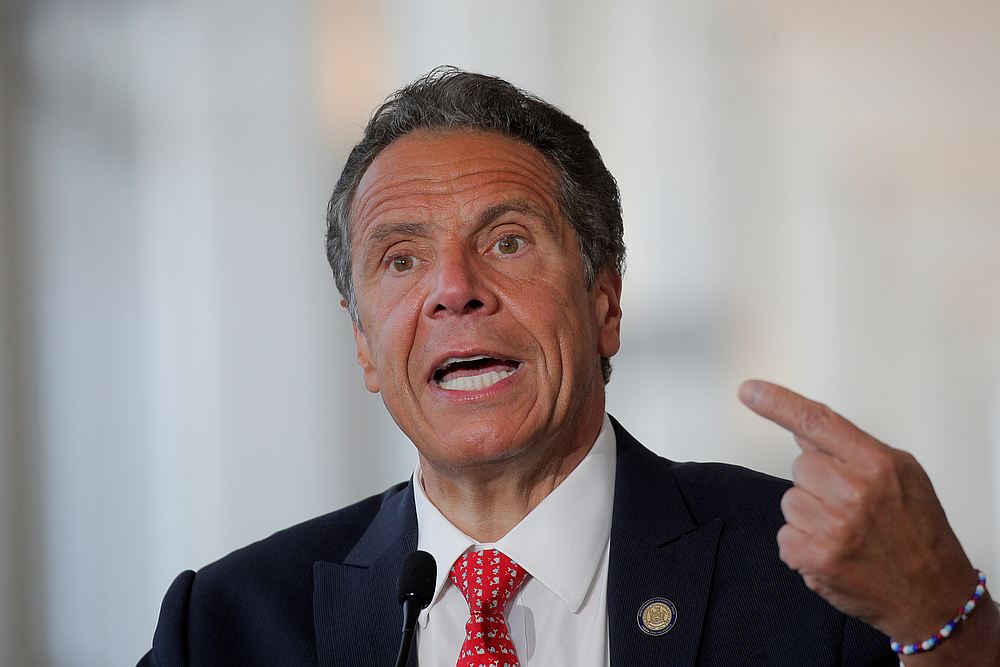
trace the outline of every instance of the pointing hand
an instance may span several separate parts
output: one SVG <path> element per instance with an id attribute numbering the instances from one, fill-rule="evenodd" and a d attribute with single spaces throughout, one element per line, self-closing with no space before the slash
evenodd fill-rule
<path id="1" fill-rule="evenodd" d="M 927 474 L 912 455 L 884 444 L 827 407 L 777 385 L 749 380 L 740 387 L 739 398 L 753 411 L 791 432 L 801 451 L 793 465 L 793 487 L 782 497 L 781 508 L 787 523 L 776 534 L 782 561 L 802 575 L 807 586 L 840 610 L 871 624 L 902 643 L 924 640 L 939 630 L 969 597 L 978 582 L 975 571 L 948 521 Z M 986 595 L 980 607 L 963 624 L 979 617 L 993 620 L 995 656 L 1000 657 L 1000 619 Z M 958 645 L 957 636 L 919 659 L 944 657 L 946 644 Z"/>

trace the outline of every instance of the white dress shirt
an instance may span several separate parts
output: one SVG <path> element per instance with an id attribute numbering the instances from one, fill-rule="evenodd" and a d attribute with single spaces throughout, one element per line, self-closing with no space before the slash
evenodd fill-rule
<path id="1" fill-rule="evenodd" d="M 530 575 L 508 607 L 507 618 L 521 667 L 572 665 L 576 667 L 609 667 L 607 608 L 608 557 L 614 488 L 616 444 L 611 422 L 605 414 L 602 429 L 587 456 L 542 502 L 506 535 L 493 544 L 479 544 L 447 520 L 425 495 L 419 463 L 414 474 L 414 491 L 418 528 L 418 548 L 433 554 L 437 564 L 436 592 L 430 605 L 420 613 L 416 637 L 420 667 L 454 667 L 464 638 L 470 608 L 460 590 L 450 581 L 449 572 L 455 560 L 466 551 L 497 548 L 524 568 Z"/>

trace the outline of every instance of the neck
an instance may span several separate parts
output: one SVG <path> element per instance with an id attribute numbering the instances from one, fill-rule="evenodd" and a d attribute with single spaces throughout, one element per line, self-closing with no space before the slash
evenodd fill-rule
<path id="1" fill-rule="evenodd" d="M 424 490 L 428 498 L 447 519 L 467 535 L 482 543 L 498 541 L 526 516 L 574 470 L 592 448 L 603 424 L 604 414 L 602 410 L 580 423 L 567 434 L 550 442 L 540 442 L 526 449 L 530 454 L 518 460 L 487 464 L 457 471 L 435 467 L 423 455 L 419 456 Z"/>

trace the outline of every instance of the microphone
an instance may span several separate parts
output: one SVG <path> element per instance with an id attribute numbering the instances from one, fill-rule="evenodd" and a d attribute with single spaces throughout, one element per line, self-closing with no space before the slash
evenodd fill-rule
<path id="1" fill-rule="evenodd" d="M 424 551 L 417 550 L 410 553 L 404 558 L 397 585 L 397 595 L 403 611 L 403 623 L 401 641 L 396 667 L 405 667 L 410 653 L 415 627 L 420 611 L 430 603 L 434 593 L 436 581 L 436 563 L 432 555 Z"/>

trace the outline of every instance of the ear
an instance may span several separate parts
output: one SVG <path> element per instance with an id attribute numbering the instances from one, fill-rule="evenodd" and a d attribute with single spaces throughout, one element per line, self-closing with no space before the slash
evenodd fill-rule
<path id="1" fill-rule="evenodd" d="M 622 285 L 622 279 L 618 271 L 612 268 L 604 268 L 597 276 L 592 291 L 594 299 L 595 315 L 595 322 L 597 326 L 597 338 L 599 354 L 603 357 L 612 357 L 620 350 L 620 323 L 622 315 L 620 304 Z"/>
<path id="2" fill-rule="evenodd" d="M 358 362 L 363 371 L 364 384 L 368 391 L 377 394 L 380 390 L 380 386 L 376 367 L 372 359 L 365 333 L 359 327 L 358 322 L 353 322 L 353 332 L 356 344 L 357 356 Z"/>

